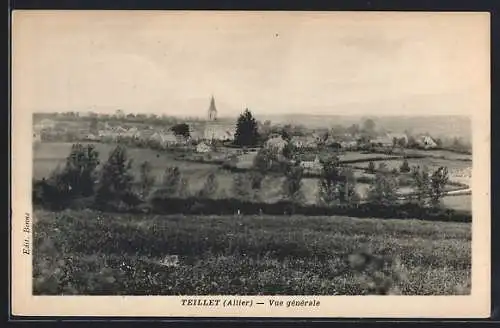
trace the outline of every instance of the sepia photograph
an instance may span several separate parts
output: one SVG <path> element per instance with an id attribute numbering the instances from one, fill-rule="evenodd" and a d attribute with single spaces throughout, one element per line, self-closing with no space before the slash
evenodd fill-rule
<path id="1" fill-rule="evenodd" d="M 489 15 L 480 13 L 274 12 L 90 12 L 19 11 L 12 16 L 13 126 L 15 130 L 13 168 L 21 204 L 15 211 L 13 258 L 24 278 L 13 274 L 29 297 L 59 296 L 61 307 L 73 297 L 108 296 L 132 297 L 173 296 L 156 310 L 174 302 L 178 316 L 185 308 L 196 308 L 208 315 L 211 307 L 238 316 L 286 308 L 287 315 L 296 308 L 300 315 L 324 316 L 328 300 L 344 296 L 371 296 L 370 301 L 391 300 L 371 307 L 380 316 L 391 317 L 390 310 L 407 301 L 391 296 L 448 296 L 443 302 L 467 302 L 477 305 L 478 314 L 489 312 Z M 413 314 L 423 313 L 436 304 L 423 299 Z M 449 305 L 456 316 L 468 309 Z M 72 303 L 73 316 L 79 306 Z"/>

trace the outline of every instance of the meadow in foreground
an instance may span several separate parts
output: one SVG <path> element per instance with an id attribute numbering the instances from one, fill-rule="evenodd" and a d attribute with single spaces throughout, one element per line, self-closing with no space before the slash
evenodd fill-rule
<path id="1" fill-rule="evenodd" d="M 255 216 L 166 216 L 99 213 L 94 211 L 67 211 L 56 213 L 39 210 L 35 212 L 34 233 L 34 294 L 134 295 L 207 295 L 211 294 L 254 295 L 361 295 L 373 293 L 373 285 L 386 278 L 390 281 L 390 293 L 409 295 L 442 295 L 470 293 L 471 251 L 471 225 L 467 223 L 426 222 L 417 220 L 356 219 L 347 217 Z M 352 263 L 351 257 L 362 249 L 387 261 L 378 270 L 361 269 Z"/>

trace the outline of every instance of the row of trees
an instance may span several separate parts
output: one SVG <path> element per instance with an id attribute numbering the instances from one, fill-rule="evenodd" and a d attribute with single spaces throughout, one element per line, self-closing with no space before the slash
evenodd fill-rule
<path id="1" fill-rule="evenodd" d="M 190 191 L 188 181 L 182 174 L 179 168 L 174 166 L 166 168 L 162 180 L 157 184 L 151 164 L 147 161 L 140 164 L 138 182 L 132 171 L 132 160 L 128 158 L 125 146 L 119 145 L 110 153 L 109 157 L 99 170 L 99 155 L 93 145 L 74 144 L 64 166 L 55 170 L 48 179 L 44 179 L 36 190 L 37 196 L 54 204 L 64 206 L 73 200 L 83 198 L 92 198 L 97 207 L 105 209 L 107 205 L 134 207 L 149 200 L 151 196 L 160 197 L 183 197 L 194 196 L 202 198 L 225 197 L 229 196 L 221 193 L 215 172 L 210 173 L 201 189 L 194 193 Z M 304 169 L 297 160 L 278 158 L 272 150 L 262 149 L 256 157 L 251 172 L 234 174 L 230 192 L 232 197 L 244 200 L 260 202 L 262 183 L 265 177 L 273 170 L 281 170 L 284 176 L 281 188 L 283 198 L 293 204 L 303 204 L 305 199 L 303 192 Z M 318 203 L 323 206 L 331 206 L 337 204 L 356 203 L 361 199 L 356 190 L 356 180 L 351 169 L 341 165 L 336 156 L 323 160 L 323 168 L 318 183 Z M 444 194 L 444 188 L 448 181 L 448 171 L 444 166 L 431 173 L 427 168 L 413 167 L 411 172 L 415 191 L 407 200 L 423 206 L 438 206 Z M 374 182 L 368 192 L 367 201 L 379 204 L 390 205 L 396 203 L 398 196 L 397 192 L 398 184 L 394 174 L 387 171 L 377 171 Z"/>

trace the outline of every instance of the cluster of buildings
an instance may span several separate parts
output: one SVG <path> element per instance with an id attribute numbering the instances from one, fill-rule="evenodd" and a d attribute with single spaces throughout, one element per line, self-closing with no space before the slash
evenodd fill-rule
<path id="1" fill-rule="evenodd" d="M 364 141 L 360 136 L 347 134 L 340 136 L 329 136 L 325 141 L 321 137 L 313 133 L 313 134 L 305 136 L 293 136 L 290 141 L 286 140 L 280 135 L 271 135 L 265 144 L 265 146 L 275 148 L 279 151 L 282 151 L 289 142 L 295 147 L 301 149 L 316 149 L 322 146 L 345 150 L 355 150 L 364 146 L 374 146 L 386 148 L 391 148 L 395 146 L 400 146 L 405 147 L 409 145 L 409 137 L 405 134 L 388 133 L 369 140 L 370 141 Z M 421 135 L 414 138 L 414 141 L 418 147 L 426 149 L 436 148 L 438 146 L 435 140 L 431 137 L 427 135 Z"/>
<path id="2" fill-rule="evenodd" d="M 196 152 L 209 152 L 215 142 L 221 142 L 234 140 L 236 129 L 235 122 L 228 122 L 219 120 L 214 97 L 212 95 L 208 110 L 208 120 L 202 125 L 190 126 L 191 130 L 189 138 L 175 134 L 168 128 L 141 127 L 111 126 L 107 123 L 99 129 L 90 130 L 86 129 L 68 129 L 55 132 L 56 122 L 47 118 L 35 124 L 33 137 L 35 142 L 40 141 L 42 132 L 51 130 L 57 141 L 57 132 L 61 135 L 70 132 L 77 135 L 77 139 L 81 140 L 111 142 L 122 140 L 127 140 L 144 144 L 152 143 L 161 148 L 166 148 L 179 145 L 196 145 Z M 290 140 L 284 140 L 282 136 L 278 134 L 270 135 L 264 146 L 275 148 L 280 153 L 289 142 L 299 149 L 316 149 L 323 146 L 338 150 L 355 150 L 363 146 L 371 145 L 381 147 L 407 146 L 410 138 L 405 134 L 388 133 L 379 136 L 368 141 L 359 135 L 350 134 L 326 136 L 313 132 L 307 135 L 292 136 Z M 437 147 L 436 143 L 429 135 L 422 135 L 413 139 L 419 147 L 428 149 Z"/>

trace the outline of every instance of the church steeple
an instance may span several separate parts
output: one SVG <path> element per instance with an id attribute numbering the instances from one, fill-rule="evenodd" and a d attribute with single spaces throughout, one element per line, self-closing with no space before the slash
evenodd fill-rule
<path id="1" fill-rule="evenodd" d="M 215 104 L 214 96 L 212 94 L 211 98 L 210 105 L 208 112 L 208 118 L 210 121 L 214 121 L 217 120 L 217 110 Z"/>

